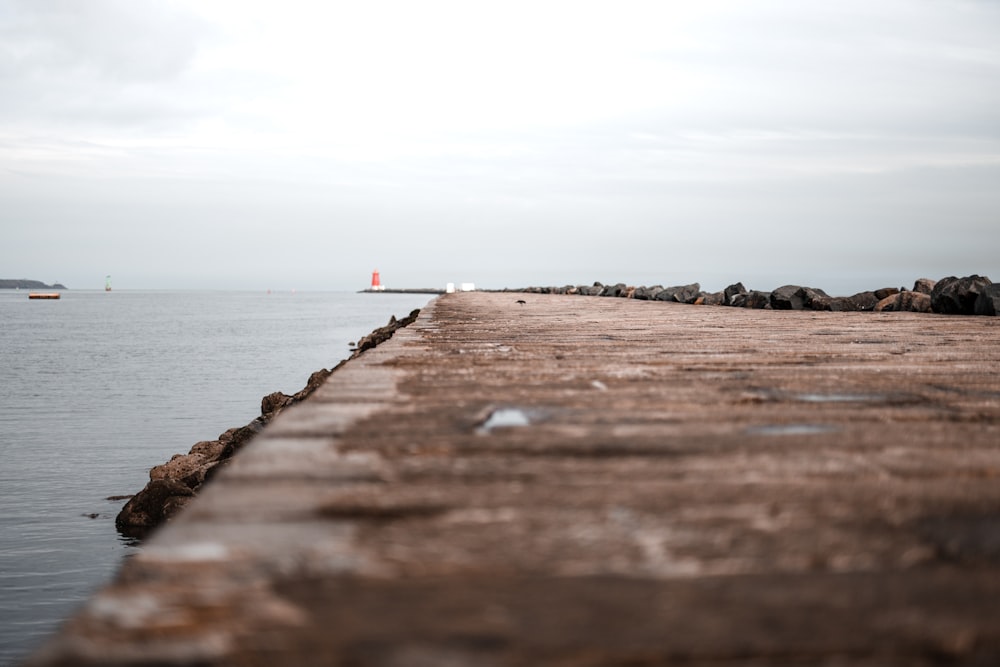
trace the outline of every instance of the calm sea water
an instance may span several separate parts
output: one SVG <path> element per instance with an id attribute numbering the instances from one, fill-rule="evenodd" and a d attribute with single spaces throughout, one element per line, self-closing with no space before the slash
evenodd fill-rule
<path id="1" fill-rule="evenodd" d="M 59 301 L 28 300 L 26 291 L 0 290 L 0 665 L 14 664 L 35 648 L 102 583 L 109 579 L 125 555 L 138 548 L 117 536 L 113 521 L 124 501 L 107 501 L 108 496 L 135 493 L 148 481 L 148 469 L 190 449 L 198 440 L 214 439 L 229 427 L 245 425 L 259 414 L 260 398 L 276 390 L 291 394 L 302 388 L 313 371 L 333 366 L 349 354 L 349 344 L 371 330 L 426 304 L 431 296 L 332 292 L 273 293 L 190 291 L 67 291 Z"/>

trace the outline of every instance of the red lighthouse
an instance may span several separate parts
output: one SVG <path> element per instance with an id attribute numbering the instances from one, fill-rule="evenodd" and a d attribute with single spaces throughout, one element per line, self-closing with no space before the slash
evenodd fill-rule
<path id="1" fill-rule="evenodd" d="M 380 277 L 377 268 L 372 274 L 371 291 L 381 291 L 385 289 L 380 283 Z"/>

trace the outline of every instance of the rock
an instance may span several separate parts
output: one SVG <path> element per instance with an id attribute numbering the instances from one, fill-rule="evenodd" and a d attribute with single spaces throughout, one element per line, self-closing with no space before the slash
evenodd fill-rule
<path id="1" fill-rule="evenodd" d="M 179 482 L 193 490 L 200 486 L 204 479 L 206 464 L 214 463 L 216 459 L 209 459 L 197 454 L 191 454 L 185 455 L 177 454 L 166 463 L 153 467 L 149 472 L 150 481 L 170 480 Z"/>
<path id="2" fill-rule="evenodd" d="M 674 294 L 674 300 L 680 303 L 693 304 L 698 298 L 701 293 L 700 284 L 696 282 L 688 285 L 680 286 Z"/>
<path id="3" fill-rule="evenodd" d="M 932 312 L 947 314 L 974 314 L 976 301 L 983 289 L 992 283 L 989 278 L 976 275 L 959 278 L 951 276 L 937 281 L 930 295 Z"/>
<path id="4" fill-rule="evenodd" d="M 925 293 L 912 291 L 902 292 L 898 295 L 898 310 L 911 312 L 932 313 L 932 304 L 930 295 Z"/>
<path id="5" fill-rule="evenodd" d="M 822 311 L 873 311 L 879 302 L 875 292 L 863 292 L 851 296 L 843 297 L 817 296 L 813 298 L 808 307 L 813 310 Z"/>
<path id="6" fill-rule="evenodd" d="M 627 290 L 627 286 L 623 283 L 616 283 L 618 284 L 606 286 L 600 292 L 599 296 L 608 297 L 619 297 L 624 295 Z"/>
<path id="7" fill-rule="evenodd" d="M 926 278 L 920 278 L 915 281 L 912 291 L 929 295 L 931 294 L 937 282 Z"/>
<path id="8" fill-rule="evenodd" d="M 828 297 L 817 297 L 813 299 L 810 305 L 812 310 L 823 311 L 837 311 L 850 310 L 850 304 L 847 297 Z"/>
<path id="9" fill-rule="evenodd" d="M 735 307 L 741 307 L 755 309 L 759 309 L 770 308 L 770 293 L 752 290 L 744 294 L 734 294 L 731 305 Z"/>
<path id="10" fill-rule="evenodd" d="M 176 454 L 166 463 L 153 467 L 149 473 L 150 480 L 154 481 L 167 479 L 180 482 L 195 491 L 204 481 L 207 471 L 213 467 L 220 459 L 226 456 L 226 443 L 219 440 L 203 441 L 196 443 L 186 455 Z"/>
<path id="11" fill-rule="evenodd" d="M 1000 313 L 1000 284 L 989 284 L 980 293 L 975 303 L 974 309 L 975 315 L 996 316 Z"/>
<path id="12" fill-rule="evenodd" d="M 141 537 L 167 519 L 189 499 L 194 493 L 189 487 L 178 481 L 170 479 L 158 479 L 150 482 L 145 488 L 130 499 L 116 517 L 116 528 L 125 535 Z"/>
<path id="13" fill-rule="evenodd" d="M 202 441 L 194 445 L 191 449 L 189 453 L 199 455 L 207 461 L 212 460 L 216 460 L 221 456 L 224 446 L 218 439 L 211 441 Z"/>
<path id="14" fill-rule="evenodd" d="M 634 298 L 642 300 L 651 300 L 655 298 L 657 294 L 663 290 L 663 286 L 657 285 L 650 287 L 637 287 L 634 293 Z"/>
<path id="15" fill-rule="evenodd" d="M 919 292 L 914 292 L 910 291 L 904 295 L 900 295 L 898 303 L 901 311 L 931 313 L 932 312 L 932 304 L 930 295 Z"/>
<path id="16" fill-rule="evenodd" d="M 695 303 L 701 305 L 710 305 L 719 306 L 724 305 L 724 292 L 716 292 L 714 293 L 704 293 L 697 299 Z"/>
<path id="17" fill-rule="evenodd" d="M 692 304 L 697 300 L 700 292 L 700 283 L 693 283 L 688 285 L 668 287 L 664 289 L 655 296 L 656 300 Z"/>
<path id="18" fill-rule="evenodd" d="M 812 308 L 813 301 L 818 298 L 829 298 L 829 295 L 820 288 L 802 287 L 801 290 L 800 296 L 802 300 L 804 308 Z"/>
<path id="19" fill-rule="evenodd" d="M 322 369 L 311 374 L 305 387 L 293 396 L 294 402 L 301 401 L 307 397 L 324 383 L 330 375 L 343 365 L 347 361 L 341 361 L 331 370 Z M 262 415 L 268 422 L 272 419 L 273 415 L 263 410 L 263 402 L 262 405 Z"/>
<path id="20" fill-rule="evenodd" d="M 734 306 L 734 298 L 738 295 L 746 295 L 747 291 L 742 282 L 737 282 L 739 283 L 732 284 L 726 287 L 723 292 L 724 299 L 723 300 L 724 305 L 730 306 Z"/>
<path id="21" fill-rule="evenodd" d="M 888 288 L 883 288 L 873 291 L 877 301 L 880 301 L 885 298 L 899 293 L 901 290 L 898 288 L 890 287 L 892 288 L 886 287 Z"/>
<path id="22" fill-rule="evenodd" d="M 771 292 L 770 297 L 770 304 L 773 309 L 782 310 L 799 310 L 812 308 L 813 301 L 817 299 L 825 299 L 830 297 L 822 289 L 792 285 L 784 285 Z M 821 309 L 823 309 L 822 304 L 826 302 L 821 301 Z"/>
<path id="23" fill-rule="evenodd" d="M 803 287 L 795 285 L 784 285 L 772 291 L 769 298 L 772 309 L 779 310 L 801 310 L 804 305 L 801 291 Z"/>
<path id="24" fill-rule="evenodd" d="M 890 295 L 880 300 L 873 311 L 878 312 L 892 312 L 896 311 L 896 303 L 900 295 Z"/>
<path id="25" fill-rule="evenodd" d="M 772 308 L 778 310 L 797 310 L 803 307 L 802 300 L 798 293 L 801 288 L 796 285 L 784 285 L 773 290 L 770 295 L 769 301 Z"/>
<path id="26" fill-rule="evenodd" d="M 352 359 L 367 350 L 373 348 L 392 337 L 395 331 L 402 327 L 407 326 L 414 321 L 419 314 L 419 309 L 415 309 L 406 317 L 401 320 L 397 320 L 394 316 L 390 318 L 389 323 L 385 326 L 376 329 L 358 341 L 356 349 L 352 352 Z"/>
<path id="27" fill-rule="evenodd" d="M 888 296 L 878 302 L 874 309 L 877 312 L 922 312 L 927 313 L 931 312 L 931 305 L 930 296 L 924 293 L 912 291 L 902 291 L 897 294 Z"/>
<path id="28" fill-rule="evenodd" d="M 262 431 L 266 422 L 263 417 L 258 417 L 245 426 L 236 428 L 232 428 L 220 435 L 219 440 L 223 445 L 223 449 L 218 459 L 227 459 L 231 457 L 253 438 L 256 434 Z"/>
<path id="29" fill-rule="evenodd" d="M 282 409 L 293 402 L 294 398 L 280 392 L 274 392 L 262 398 L 261 403 L 261 414 L 263 415 L 274 416 Z"/>
<path id="30" fill-rule="evenodd" d="M 865 311 L 872 311 L 880 300 L 877 292 L 865 291 L 845 298 L 845 306 L 842 310 Z M 883 296 L 889 296 L 888 292 Z"/>

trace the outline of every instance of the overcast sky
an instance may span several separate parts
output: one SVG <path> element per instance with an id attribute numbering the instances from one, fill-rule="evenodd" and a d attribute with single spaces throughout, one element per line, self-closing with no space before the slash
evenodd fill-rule
<path id="1" fill-rule="evenodd" d="M 980 273 L 1000 281 L 1000 3 L 990 1 L 842 0 L 587 2 L 319 2 L 223 0 L 0 0 L 0 277 L 61 281 L 72 288 L 100 288 L 109 273 L 118 288 L 354 289 L 364 287 L 376 267 L 389 287 L 441 286 L 450 281 L 489 287 L 602 282 L 672 285 L 698 281 L 709 290 L 740 280 L 755 289 L 805 283 L 838 294 L 944 276 Z"/>

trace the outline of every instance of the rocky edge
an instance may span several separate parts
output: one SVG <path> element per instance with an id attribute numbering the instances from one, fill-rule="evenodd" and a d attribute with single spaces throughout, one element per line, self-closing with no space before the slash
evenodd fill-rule
<path id="1" fill-rule="evenodd" d="M 643 299 L 701 305 L 715 305 L 759 309 L 837 311 L 912 312 L 996 316 L 1000 311 L 1000 284 L 994 284 L 988 277 L 973 275 L 960 278 L 951 276 L 935 281 L 924 278 L 916 280 L 912 289 L 898 288 L 884 288 L 862 292 L 849 296 L 831 296 L 821 289 L 796 285 L 786 285 L 769 292 L 746 289 L 740 281 L 719 292 L 709 293 L 701 290 L 699 283 L 672 287 L 654 286 L 629 286 L 623 283 L 608 286 L 596 281 L 592 286 L 536 287 L 503 290 L 512 292 L 566 294 Z"/>
<path id="2" fill-rule="evenodd" d="M 387 325 L 376 329 L 358 341 L 350 357 L 329 370 L 322 369 L 311 374 L 305 387 L 293 395 L 275 392 L 263 397 L 261 401 L 261 414 L 247 425 L 228 429 L 216 439 L 196 443 L 187 454 L 177 454 L 166 463 L 153 467 L 149 474 L 150 480 L 144 488 L 129 499 L 116 518 L 116 527 L 121 534 L 133 538 L 145 538 L 150 531 L 171 518 L 197 494 L 202 485 L 211 479 L 231 458 L 284 409 L 303 400 L 326 381 L 329 375 L 353 358 L 391 338 L 395 331 L 412 323 L 420 312 L 415 310 L 401 320 L 392 317 Z"/>

